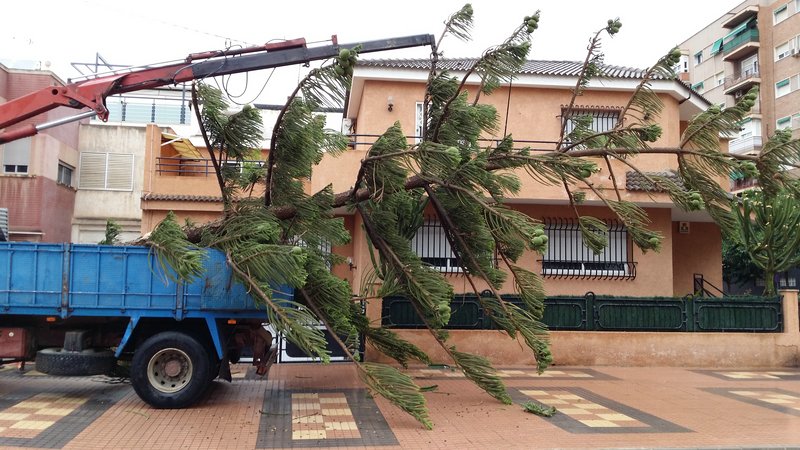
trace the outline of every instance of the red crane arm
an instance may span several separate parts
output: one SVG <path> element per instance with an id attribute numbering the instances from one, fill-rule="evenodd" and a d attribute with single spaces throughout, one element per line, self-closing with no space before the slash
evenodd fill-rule
<path id="1" fill-rule="evenodd" d="M 90 108 L 94 111 L 74 117 L 78 119 L 95 114 L 102 120 L 108 120 L 108 111 L 105 106 L 105 99 L 112 95 L 152 88 L 210 77 L 303 63 L 335 57 L 341 48 L 361 47 L 360 53 L 373 52 L 436 44 L 433 35 L 415 35 L 411 36 L 339 45 L 334 35 L 333 44 L 316 47 L 307 47 L 304 39 L 296 39 L 231 51 L 216 51 L 190 54 L 184 62 L 162 66 L 139 69 L 124 73 L 115 74 L 43 89 L 12 100 L 0 105 L 0 129 L 17 124 L 32 117 L 64 105 L 76 109 Z M 30 125 L 0 134 L 0 144 L 36 134 L 40 130 L 64 123 L 70 120 L 60 120 L 50 124 Z"/>

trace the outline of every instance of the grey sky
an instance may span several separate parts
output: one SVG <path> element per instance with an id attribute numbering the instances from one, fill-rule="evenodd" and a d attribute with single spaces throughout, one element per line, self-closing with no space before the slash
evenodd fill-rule
<path id="1" fill-rule="evenodd" d="M 67 63 L 93 61 L 97 51 L 111 63 L 136 65 L 179 59 L 192 52 L 224 48 L 227 39 L 234 44 L 258 44 L 272 39 L 305 37 L 308 41 L 324 40 L 337 33 L 341 43 L 425 33 L 440 35 L 443 21 L 463 2 L 404 0 L 391 2 L 355 0 L 338 2 L 303 0 L 273 2 L 234 0 L 219 2 L 173 0 L 169 1 L 142 0 L 131 2 L 93 0 L 53 1 L 29 0 L 7 4 L 0 36 L 0 60 L 50 61 L 52 69 L 63 78 L 74 76 Z M 609 18 L 620 17 L 623 27 L 617 36 L 604 42 L 607 63 L 635 67 L 647 67 L 670 48 L 739 4 L 741 0 L 674 0 L 667 2 L 620 0 L 592 1 L 526 1 L 474 0 L 475 20 L 474 41 L 466 45 L 450 37 L 443 46 L 445 56 L 458 57 L 478 56 L 487 46 L 501 42 L 524 17 L 539 9 L 542 13 L 540 28 L 534 35 L 531 59 L 583 60 L 589 36 L 604 25 Z M 295 67 L 281 70 L 270 82 L 267 92 L 259 101 L 280 102 L 304 69 Z M 267 73 L 255 73 L 248 78 L 250 89 L 241 99 L 250 102 L 267 79 Z M 415 49 L 366 57 L 428 57 L 425 49 Z"/>

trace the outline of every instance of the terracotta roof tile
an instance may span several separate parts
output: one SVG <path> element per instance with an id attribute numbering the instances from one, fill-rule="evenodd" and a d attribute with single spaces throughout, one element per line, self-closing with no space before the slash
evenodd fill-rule
<path id="1" fill-rule="evenodd" d="M 525 63 L 520 71 L 521 74 L 566 76 L 578 76 L 583 63 L 574 61 L 552 61 L 530 60 Z M 427 70 L 430 68 L 430 60 L 426 59 L 375 59 L 371 60 L 359 60 L 358 65 L 366 67 L 378 67 L 402 69 Z M 646 70 L 619 66 L 602 64 L 600 67 L 605 77 L 618 78 L 629 78 L 633 79 L 641 78 Z M 463 71 L 470 67 L 477 60 L 473 58 L 455 58 L 453 59 L 440 59 L 437 64 L 437 68 L 452 71 Z"/>
<path id="2" fill-rule="evenodd" d="M 157 201 L 184 201 L 207 202 L 221 202 L 222 198 L 218 196 L 181 195 L 177 194 L 164 194 L 146 193 L 142 195 L 142 200 Z"/>
<path id="3" fill-rule="evenodd" d="M 677 173 L 671 171 L 651 172 L 645 172 L 641 173 L 634 171 L 628 171 L 626 174 L 626 189 L 630 191 L 666 192 L 663 188 L 657 188 L 646 178 L 649 177 L 652 179 L 661 179 L 672 182 L 683 188 L 683 184 L 680 177 Z"/>

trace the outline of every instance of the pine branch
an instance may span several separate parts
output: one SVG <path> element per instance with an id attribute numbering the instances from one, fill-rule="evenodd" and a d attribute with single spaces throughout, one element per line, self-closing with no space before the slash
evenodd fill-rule
<path id="1" fill-rule="evenodd" d="M 349 348 L 336 333 L 332 331 L 331 336 L 344 352 L 349 359 L 354 362 L 360 373 L 363 381 L 370 389 L 382 396 L 398 407 L 410 414 L 428 429 L 432 429 L 433 425 L 429 417 L 426 401 L 420 390 L 419 386 L 409 377 L 396 369 L 386 365 L 373 363 L 363 363 L 351 352 Z M 335 330 L 324 312 L 304 289 L 299 289 L 306 302 L 323 323 L 326 329 Z"/>

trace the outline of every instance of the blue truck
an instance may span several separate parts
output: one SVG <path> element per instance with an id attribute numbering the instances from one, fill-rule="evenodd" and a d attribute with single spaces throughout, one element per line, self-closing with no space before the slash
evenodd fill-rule
<path id="1" fill-rule="evenodd" d="M 229 362 L 237 362 L 243 352 L 251 354 L 258 373 L 265 376 L 277 352 L 271 335 L 262 325 L 269 320 L 265 306 L 257 304 L 235 277 L 221 252 L 209 248 L 204 263 L 204 273 L 190 282 L 179 281 L 171 269 L 162 267 L 149 249 L 141 246 L 107 246 L 103 245 L 0 242 L 0 357 L 7 362 L 35 360 L 38 371 L 55 375 L 90 375 L 108 373 L 121 361 L 129 362 L 130 379 L 135 392 L 146 402 L 156 408 L 182 408 L 194 404 L 217 376 L 231 381 Z M 288 288 L 276 287 L 272 298 L 292 300 L 292 293 Z"/>

